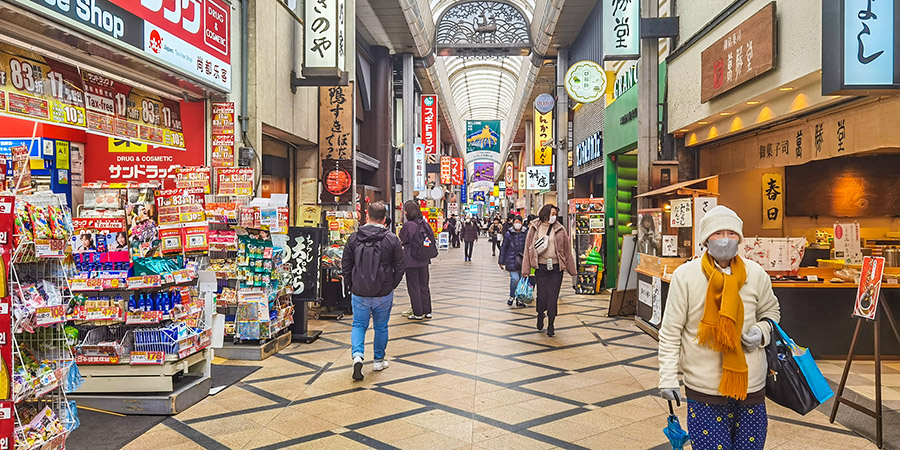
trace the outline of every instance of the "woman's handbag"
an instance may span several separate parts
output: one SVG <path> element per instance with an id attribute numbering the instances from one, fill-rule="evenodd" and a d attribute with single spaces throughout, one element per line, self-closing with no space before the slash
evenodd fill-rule
<path id="1" fill-rule="evenodd" d="M 533 283 L 531 281 L 531 277 L 525 276 L 527 277 L 521 277 L 518 283 L 516 290 L 516 300 L 520 301 L 524 303 L 530 303 L 533 301 L 534 287 Z"/>
<path id="2" fill-rule="evenodd" d="M 807 349 L 799 346 L 772 320 L 768 320 L 772 326 L 770 341 L 766 349 L 766 353 L 768 365 L 768 374 L 766 380 L 766 395 L 769 399 L 802 415 L 806 414 L 833 396 L 833 392 Z"/>
<path id="3" fill-rule="evenodd" d="M 522 252 L 517 252 L 515 255 L 515 267 L 514 267 L 516 271 L 521 271 L 523 264 L 524 256 Z"/>

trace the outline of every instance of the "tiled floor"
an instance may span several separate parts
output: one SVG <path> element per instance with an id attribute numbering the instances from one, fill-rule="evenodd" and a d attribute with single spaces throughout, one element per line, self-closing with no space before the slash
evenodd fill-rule
<path id="1" fill-rule="evenodd" d="M 875 366 L 873 361 L 854 361 L 851 365 L 851 370 L 848 376 L 846 388 L 869 399 L 874 400 L 875 396 Z M 882 396 L 884 407 L 900 412 L 900 361 L 888 361 L 882 363 Z M 820 369 L 825 376 L 836 384 L 840 382 L 845 361 L 819 361 Z"/>
<path id="2" fill-rule="evenodd" d="M 312 345 L 296 344 L 262 363 L 263 367 L 244 380 L 159 425 L 124 448 L 128 450 L 187 449 L 427 449 L 479 448 L 496 449 L 670 449 L 663 434 L 667 414 L 665 402 L 655 396 L 657 381 L 656 342 L 635 328 L 631 320 L 606 317 L 607 298 L 600 296 L 577 296 L 564 286 L 555 338 L 535 331 L 533 309 L 508 308 L 506 302 L 509 276 L 499 269 L 485 242 L 477 243 L 473 262 L 464 263 L 460 249 L 443 252 L 432 268 L 432 288 L 435 308 L 433 320 L 413 323 L 399 314 L 408 306 L 404 284 L 398 289 L 390 328 L 391 340 L 388 349 L 390 369 L 375 373 L 367 362 L 364 382 L 350 380 L 349 320 L 311 323 L 311 327 L 326 332 Z M 828 424 L 825 416 L 816 411 L 802 417 L 770 403 L 768 449 L 841 449 L 874 448 L 869 442 L 841 426 Z"/>

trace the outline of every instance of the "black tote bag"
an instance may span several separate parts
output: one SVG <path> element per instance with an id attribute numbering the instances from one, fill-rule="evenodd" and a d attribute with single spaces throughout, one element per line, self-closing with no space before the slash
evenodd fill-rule
<path id="1" fill-rule="evenodd" d="M 801 415 L 805 415 L 817 407 L 820 403 L 815 396 L 794 358 L 791 347 L 783 341 L 774 324 L 773 324 L 769 343 L 766 348 L 766 353 L 768 365 L 768 372 L 766 380 L 766 397 L 778 404 L 794 411 Z"/>

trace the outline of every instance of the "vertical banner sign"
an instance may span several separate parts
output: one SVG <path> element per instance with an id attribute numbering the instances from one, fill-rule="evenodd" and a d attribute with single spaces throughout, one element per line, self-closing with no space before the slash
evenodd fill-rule
<path id="1" fill-rule="evenodd" d="M 345 55 L 347 43 L 345 33 L 347 9 L 345 0 L 320 0 L 305 2 L 304 41 L 304 53 L 303 76 L 339 77 L 345 68 Z"/>
<path id="2" fill-rule="evenodd" d="M 319 132 L 319 156 L 321 160 L 322 178 L 323 185 L 321 202 L 325 204 L 348 204 L 352 202 L 352 189 L 354 139 L 352 134 L 354 123 L 353 106 L 353 82 L 346 86 L 334 86 L 320 87 Z"/>
<path id="3" fill-rule="evenodd" d="M 862 318 L 875 321 L 885 261 L 884 257 L 877 257 L 865 256 L 863 260 L 858 288 L 853 315 Z"/>
<path id="4" fill-rule="evenodd" d="M 693 223 L 698 224 L 708 211 L 717 206 L 717 197 L 696 197 L 692 200 L 694 201 L 693 208 L 694 217 Z M 699 241 L 700 226 L 695 226 L 693 229 L 694 234 L 693 238 L 694 242 L 694 255 L 700 255 L 703 251 L 702 244 L 705 244 Z"/>
<path id="5" fill-rule="evenodd" d="M 464 163 L 463 165 L 462 176 L 462 181 L 460 195 L 462 202 L 466 202 L 467 196 L 467 170 Z"/>
<path id="6" fill-rule="evenodd" d="M 880 91 L 881 95 L 894 94 L 900 87 L 900 67 L 897 28 L 899 8 L 896 2 L 880 0 L 823 0 L 822 5 L 822 29 L 829 31 L 823 35 L 822 48 L 822 95 L 859 95 L 857 91 Z"/>
<path id="7" fill-rule="evenodd" d="M 783 177 L 781 173 L 764 173 L 762 177 L 762 229 L 782 229 L 784 205 L 784 190 Z"/>
<path id="8" fill-rule="evenodd" d="M 452 184 L 452 175 L 451 171 L 452 159 L 450 156 L 440 156 L 440 183 L 443 185 L 448 185 Z M 426 147 L 426 155 L 427 153 L 427 145 Z"/>
<path id="9" fill-rule="evenodd" d="M 211 130 L 213 151 L 212 154 L 211 166 L 215 168 L 222 167 L 233 167 L 235 155 L 235 107 L 234 102 L 214 102 L 212 105 L 212 115 Z"/>
<path id="10" fill-rule="evenodd" d="M 523 191 L 526 190 L 526 172 L 520 172 L 522 171 L 518 172 L 518 187 L 519 191 Z"/>
<path id="11" fill-rule="evenodd" d="M 451 158 L 451 185 L 462 185 L 464 180 L 465 164 L 464 158 Z"/>
<path id="12" fill-rule="evenodd" d="M 426 163 L 425 148 L 424 144 L 416 143 L 414 147 L 413 166 L 414 164 L 414 184 L 413 189 L 421 192 L 425 190 L 426 186 Z"/>
<path id="13" fill-rule="evenodd" d="M 545 114 L 535 110 L 534 135 L 534 139 L 535 151 L 533 160 L 535 165 L 552 165 L 553 161 L 553 152 L 550 146 L 553 141 L 553 114 L 552 110 Z"/>
<path id="14" fill-rule="evenodd" d="M 511 187 L 514 182 L 514 169 L 512 161 L 507 161 L 505 168 L 505 173 L 504 180 L 508 188 Z"/>
<path id="15" fill-rule="evenodd" d="M 486 120 L 474 121 L 470 120 L 466 122 L 466 140 L 467 154 L 470 160 L 479 159 L 483 159 L 498 160 L 500 155 L 500 120 Z"/>
<path id="16" fill-rule="evenodd" d="M 604 5 L 602 23 L 603 36 L 602 36 L 604 60 L 625 60 L 638 59 L 640 55 L 639 25 L 640 21 L 639 0 L 607 0 Z"/>
<path id="17" fill-rule="evenodd" d="M 437 155 L 437 96 L 433 95 L 421 95 L 421 128 L 422 142 L 425 147 L 425 155 Z"/>

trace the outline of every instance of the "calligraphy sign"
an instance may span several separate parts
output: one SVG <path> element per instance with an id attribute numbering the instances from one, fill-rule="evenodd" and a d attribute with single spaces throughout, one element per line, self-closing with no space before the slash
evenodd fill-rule
<path id="1" fill-rule="evenodd" d="M 304 77 L 340 77 L 345 68 L 346 43 L 346 23 L 347 9 L 345 0 L 314 0 L 305 2 L 304 41 L 304 52 L 303 73 Z M 352 40 L 348 45 L 353 45 Z"/>
<path id="2" fill-rule="evenodd" d="M 783 175 L 780 173 L 764 173 L 762 176 L 762 229 L 781 229 L 784 215 L 784 190 Z"/>
<path id="3" fill-rule="evenodd" d="M 894 95 L 900 87 L 898 52 L 895 48 L 897 41 L 898 8 L 896 2 L 881 0 L 824 0 L 822 6 L 822 95 L 858 95 L 858 91 L 867 91 L 867 95 Z"/>
<path id="4" fill-rule="evenodd" d="M 505 183 L 508 188 L 512 186 L 514 182 L 514 169 L 512 161 L 507 161 L 505 168 Z"/>
<path id="5" fill-rule="evenodd" d="M 423 95 L 421 98 L 421 133 L 426 155 L 437 155 L 437 96 L 433 95 Z"/>
<path id="6" fill-rule="evenodd" d="M 464 158 L 452 158 L 451 160 L 450 169 L 451 185 L 462 185 L 464 181 L 464 174 L 466 169 L 465 164 Z"/>
<path id="7" fill-rule="evenodd" d="M 551 168 L 548 166 L 528 166 L 526 169 L 526 190 L 546 190 L 550 188 L 550 174 Z"/>
<path id="8" fill-rule="evenodd" d="M 317 294 L 320 254 L 320 249 L 324 232 L 324 228 L 288 227 L 288 240 L 283 259 L 290 267 L 286 282 L 293 292 L 293 298 L 300 299 L 317 299 Z"/>
<path id="9" fill-rule="evenodd" d="M 553 141 L 553 111 L 543 114 L 535 109 L 534 115 L 535 119 L 534 124 L 534 145 L 535 147 L 533 160 L 535 165 L 552 165 L 553 161 L 553 151 L 550 145 Z"/>
<path id="10" fill-rule="evenodd" d="M 705 103 L 714 98 L 774 68 L 775 58 L 775 25 L 776 3 L 773 1 L 717 41 L 701 53 L 701 103 Z"/>
<path id="11" fill-rule="evenodd" d="M 713 207 L 717 206 L 717 197 L 695 197 L 693 206 L 694 219 L 694 223 L 699 224 L 701 220 Z M 694 239 L 694 255 L 700 255 L 703 251 L 701 246 L 705 243 L 699 241 L 700 227 L 698 226 L 693 227 Z"/>
<path id="12" fill-rule="evenodd" d="M 605 0 L 602 10 L 602 23 L 603 37 L 602 35 L 604 61 L 615 60 L 625 60 L 638 59 L 640 55 L 640 34 L 639 30 L 640 18 L 640 0 Z"/>
<path id="13" fill-rule="evenodd" d="M 682 199 L 675 199 L 671 200 L 670 221 L 670 228 L 685 228 L 692 227 L 692 198 L 684 198 Z"/>
<path id="14" fill-rule="evenodd" d="M 332 86 L 320 87 L 319 118 L 319 150 L 321 159 L 351 160 L 353 155 L 353 128 L 354 124 L 353 117 L 353 82 L 348 86 Z"/>

